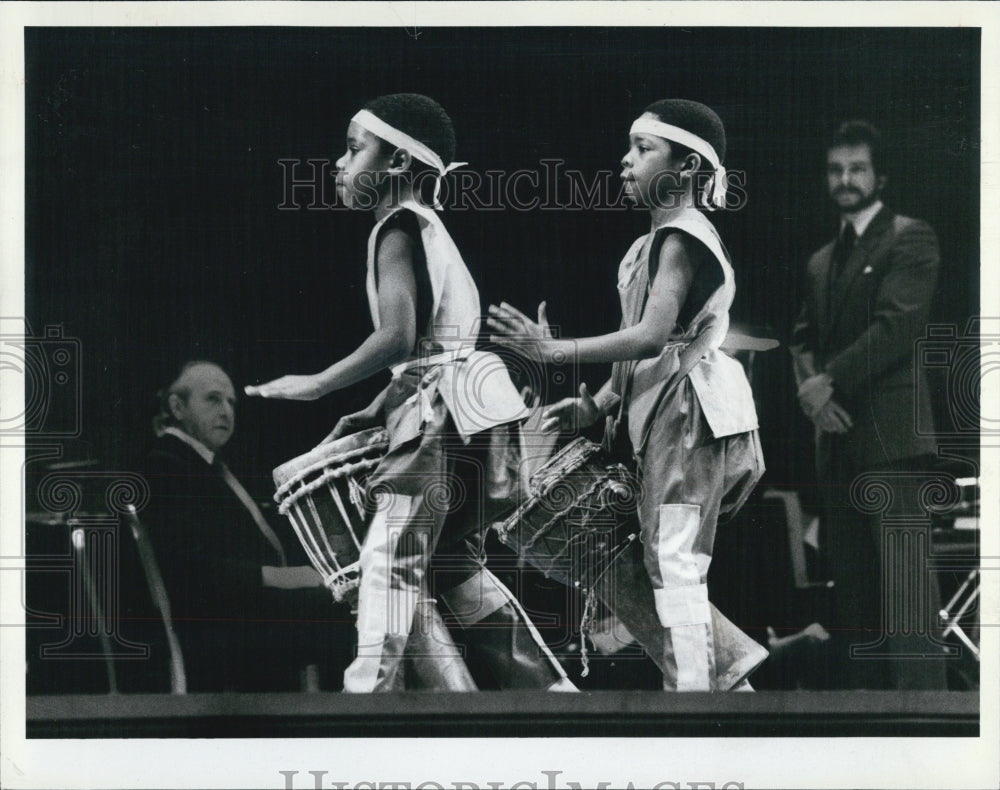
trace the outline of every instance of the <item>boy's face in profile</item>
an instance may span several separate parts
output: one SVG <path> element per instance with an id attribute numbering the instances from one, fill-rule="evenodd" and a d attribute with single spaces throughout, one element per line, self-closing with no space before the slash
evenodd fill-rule
<path id="1" fill-rule="evenodd" d="M 622 172 L 620 176 L 623 180 L 626 199 L 631 203 L 648 208 L 661 207 L 671 207 L 671 195 L 677 192 L 682 186 L 678 169 L 678 163 L 674 162 L 670 143 L 665 139 L 649 134 L 634 134 L 629 137 L 630 148 L 621 161 Z M 655 114 L 646 113 L 640 117 L 659 120 Z"/>
<path id="2" fill-rule="evenodd" d="M 385 182 L 384 174 L 391 164 L 392 152 L 384 153 L 380 140 L 357 123 L 352 121 L 348 127 L 345 153 L 336 162 L 336 189 L 338 197 L 347 207 L 365 210 L 373 209 L 378 205 Z"/>

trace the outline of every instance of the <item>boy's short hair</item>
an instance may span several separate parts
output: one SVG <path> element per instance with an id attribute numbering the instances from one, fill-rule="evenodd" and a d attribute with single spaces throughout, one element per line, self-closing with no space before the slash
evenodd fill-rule
<path id="1" fill-rule="evenodd" d="M 868 121 L 855 119 L 843 122 L 832 135 L 825 150 L 826 154 L 835 147 L 865 145 L 869 148 L 873 169 L 877 175 L 883 175 L 882 146 L 882 138 L 878 129 Z"/>
<path id="2" fill-rule="evenodd" d="M 401 93 L 380 96 L 370 101 L 364 108 L 386 123 L 407 134 L 428 146 L 447 164 L 454 160 L 456 141 L 452 121 L 442 106 L 429 97 L 414 93 Z M 391 145 L 379 139 L 384 147 Z"/>
<path id="3" fill-rule="evenodd" d="M 722 121 L 715 111 L 705 105 L 695 101 L 679 99 L 663 99 L 650 104 L 643 112 L 655 114 L 662 122 L 679 127 L 703 139 L 713 147 L 721 162 L 724 162 L 726 153 L 726 135 Z M 691 149 L 671 141 L 671 147 L 676 157 L 681 158 L 691 153 Z"/>

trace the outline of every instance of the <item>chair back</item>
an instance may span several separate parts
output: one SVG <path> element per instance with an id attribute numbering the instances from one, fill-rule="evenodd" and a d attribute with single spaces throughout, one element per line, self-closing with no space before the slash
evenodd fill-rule
<path id="1" fill-rule="evenodd" d="M 160 615 L 165 630 L 170 656 L 170 670 L 171 694 L 187 694 L 187 685 L 182 650 L 173 625 L 169 599 L 148 533 L 144 525 L 138 517 L 135 507 L 129 503 L 126 508 L 126 519 L 136 543 L 137 549 L 151 597 Z"/>

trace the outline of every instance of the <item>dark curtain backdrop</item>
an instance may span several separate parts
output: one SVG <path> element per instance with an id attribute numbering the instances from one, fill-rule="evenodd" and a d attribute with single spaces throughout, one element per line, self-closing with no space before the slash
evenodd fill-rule
<path id="1" fill-rule="evenodd" d="M 933 319 L 961 324 L 979 308 L 979 33 L 969 29 L 538 29 L 29 29 L 26 33 L 27 82 L 26 313 L 35 334 L 54 324 L 81 343 L 82 436 L 64 443 L 66 459 L 96 459 L 105 469 L 127 469 L 146 446 L 156 391 L 188 357 L 214 358 L 231 371 L 237 387 L 290 372 L 315 372 L 354 348 L 370 329 L 363 287 L 364 253 L 372 216 L 340 210 L 279 210 L 285 184 L 279 159 L 338 158 L 349 118 L 369 97 L 409 90 L 429 94 L 449 109 L 458 135 L 457 157 L 478 171 L 542 170 L 541 160 L 558 159 L 589 177 L 600 170 L 617 171 L 630 123 L 650 101 L 665 97 L 697 98 L 715 108 L 727 124 L 729 169 L 746 171 L 746 206 L 713 215 L 734 258 L 738 288 L 733 318 L 770 328 L 784 343 L 796 311 L 804 261 L 835 229 L 823 182 L 823 142 L 840 119 L 866 116 L 882 128 L 888 147 L 886 202 L 896 210 L 928 220 L 938 232 L 943 252 L 943 277 Z M 619 320 L 615 281 L 618 262 L 634 237 L 646 231 L 644 216 L 633 211 L 448 211 L 444 217 L 480 286 L 484 305 L 501 298 L 531 311 L 546 298 L 550 317 L 569 336 L 613 331 Z M 267 492 L 270 468 L 304 451 L 325 435 L 340 414 L 362 406 L 385 380 L 379 379 L 309 404 L 241 399 L 231 455 L 241 474 Z M 796 408 L 786 348 L 759 356 L 756 385 L 771 484 L 806 485 L 812 477 L 810 429 Z M 607 368 L 580 371 L 596 390 Z M 549 379 L 551 397 L 562 396 L 569 385 Z"/>

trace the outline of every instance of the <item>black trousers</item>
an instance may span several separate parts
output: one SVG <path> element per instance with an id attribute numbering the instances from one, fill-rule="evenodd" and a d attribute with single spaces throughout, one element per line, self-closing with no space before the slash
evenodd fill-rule
<path id="1" fill-rule="evenodd" d="M 933 457 L 904 458 L 877 468 L 860 469 L 851 464 L 834 440 L 830 464 L 824 485 L 823 543 L 829 559 L 834 588 L 836 622 L 830 624 L 836 653 L 834 686 L 848 688 L 929 690 L 946 688 L 946 653 L 937 619 L 941 601 L 936 573 L 930 568 L 930 515 L 924 503 L 927 487 L 937 479 L 932 470 Z"/>

